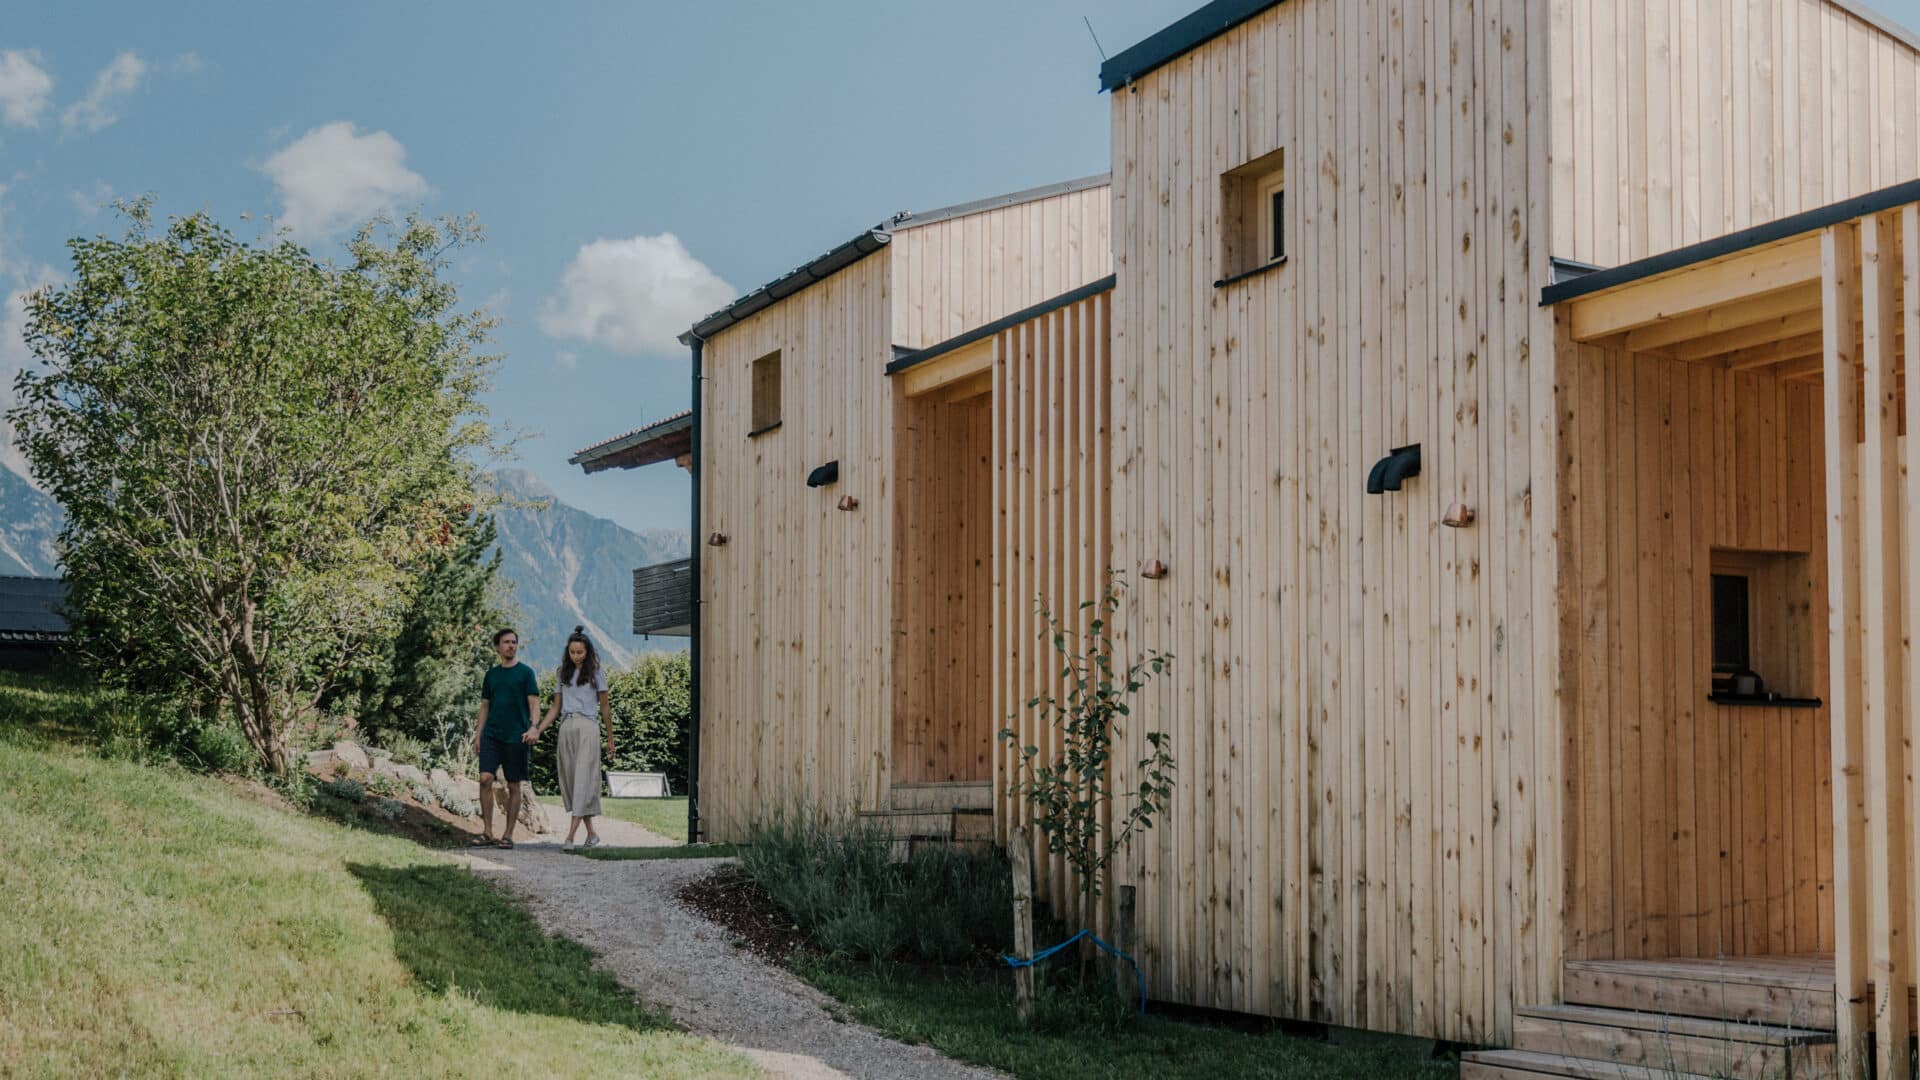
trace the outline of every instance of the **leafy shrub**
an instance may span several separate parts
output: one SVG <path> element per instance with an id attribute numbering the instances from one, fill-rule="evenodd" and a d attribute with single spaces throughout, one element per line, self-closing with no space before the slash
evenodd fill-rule
<path id="1" fill-rule="evenodd" d="M 602 764 L 607 770 L 664 772 L 675 791 L 685 791 L 687 767 L 687 740 L 691 724 L 690 665 L 687 653 L 645 655 L 631 670 L 610 672 L 608 680 L 609 706 L 613 719 L 616 754 Z M 533 749 L 531 777 L 537 788 L 550 791 L 556 784 L 556 740 L 548 737 Z M 549 671 L 543 678 L 543 709 L 550 707 L 558 677 Z"/>
<path id="2" fill-rule="evenodd" d="M 104 691 L 98 697 L 98 711 L 90 718 L 103 747 L 112 755 L 147 762 L 171 760 L 196 771 L 246 773 L 255 765 L 255 754 L 233 721 L 213 710 L 205 710 L 164 697 L 121 691 Z"/>
<path id="3" fill-rule="evenodd" d="M 441 799 L 441 806 L 452 814 L 463 817 L 472 817 L 477 816 L 479 809 L 476 803 L 458 795 L 443 795 Z"/>
<path id="4" fill-rule="evenodd" d="M 398 778 L 387 773 L 373 772 L 366 777 L 365 785 L 368 790 L 377 795 L 385 797 L 391 797 L 396 796 L 404 790 L 404 783 Z"/>
<path id="5" fill-rule="evenodd" d="M 321 790 L 327 794 L 357 804 L 366 798 L 366 789 L 361 783 L 349 778 L 337 778 L 323 783 Z"/>
<path id="6" fill-rule="evenodd" d="M 395 798 L 381 798 L 372 803 L 371 807 L 376 816 L 387 821 L 396 821 L 404 815 L 405 809 L 405 804 Z"/>
<path id="7" fill-rule="evenodd" d="M 408 791 L 409 796 L 418 804 L 424 806 L 433 806 L 436 801 L 435 794 L 431 788 L 423 785 L 416 785 Z"/>
<path id="8" fill-rule="evenodd" d="M 900 954 L 927 961 L 959 962 L 987 950 L 1003 950 L 1012 946 L 1011 871 L 1004 854 L 978 855 L 947 846 L 921 848 L 904 862 L 893 859 L 893 841 L 884 829 L 859 821 L 823 822 L 804 814 L 786 814 L 756 825 L 741 858 L 742 866 L 823 949 L 835 954 L 876 964 Z"/>
<path id="9" fill-rule="evenodd" d="M 424 768 L 429 767 L 429 754 L 426 742 L 408 735 L 401 734 L 388 737 L 387 746 L 393 760 L 400 764 Z"/>

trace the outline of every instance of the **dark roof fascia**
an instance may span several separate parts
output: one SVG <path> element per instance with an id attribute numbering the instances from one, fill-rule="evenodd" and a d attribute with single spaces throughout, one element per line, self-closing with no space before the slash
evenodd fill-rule
<path id="1" fill-rule="evenodd" d="M 891 232 L 897 233 L 951 219 L 1063 195 L 1110 186 L 1112 177 L 1110 172 L 1050 184 L 918 213 L 908 213 L 891 224 Z"/>
<path id="2" fill-rule="evenodd" d="M 651 442 L 683 432 L 691 432 L 692 417 L 689 411 L 629 433 L 583 449 L 569 458 L 568 463 L 586 467 L 589 472 L 595 471 L 594 465 L 606 459 Z"/>
<path id="3" fill-rule="evenodd" d="M 1601 269 L 1541 288 L 1541 306 L 1548 306 L 1778 241 L 1920 200 L 1920 179 L 1915 179 L 1681 248 L 1606 269 Z"/>
<path id="4" fill-rule="evenodd" d="M 696 337 L 705 341 L 751 315 L 801 291 L 883 248 L 891 238 L 885 226 L 876 226 L 860 233 L 848 241 L 711 314 L 680 335 L 678 340 L 686 346 Z"/>
<path id="5" fill-rule="evenodd" d="M 1279 4 L 1283 0 L 1215 0 L 1105 61 L 1100 68 L 1101 91 L 1113 91 L 1192 50 L 1238 25 Z"/>
<path id="6" fill-rule="evenodd" d="M 1856 0 L 1829 0 L 1835 6 L 1915 50 L 1920 52 L 1920 36 L 1891 18 Z"/>
<path id="7" fill-rule="evenodd" d="M 1037 317 L 1114 288 L 1117 277 L 1112 274 L 924 349 L 901 355 L 886 365 L 884 373 L 890 376 L 912 367 L 992 336 Z"/>

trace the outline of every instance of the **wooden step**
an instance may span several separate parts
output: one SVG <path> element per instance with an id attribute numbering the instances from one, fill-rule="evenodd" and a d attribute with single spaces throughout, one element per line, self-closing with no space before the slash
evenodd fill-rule
<path id="1" fill-rule="evenodd" d="M 1834 987 L 1831 972 L 1782 962 L 1759 968 L 1745 961 L 1721 964 L 1708 960 L 1612 961 L 1566 961 L 1563 995 L 1567 1003 L 1650 1013 L 1657 1016 L 1706 1018 L 1831 1032 L 1835 1022 Z"/>
<path id="2" fill-rule="evenodd" d="M 862 822 L 884 830 L 890 836 L 898 840 L 917 839 L 947 839 L 952 837 L 953 815 L 952 811 L 892 810 L 860 811 L 858 816 Z"/>
<path id="3" fill-rule="evenodd" d="M 1793 1028 L 1570 1005 L 1517 1009 L 1515 1014 L 1513 1046 L 1516 1050 L 1732 1078 L 1766 1078 L 1786 1076 L 1820 1076 L 1832 1074 L 1835 1053 L 1833 1033 Z"/>
<path id="4" fill-rule="evenodd" d="M 944 782 L 896 784 L 891 787 L 891 805 L 894 810 L 928 810 L 947 811 L 965 809 L 991 809 L 993 802 L 992 783 L 987 781 L 972 782 Z"/>
<path id="5" fill-rule="evenodd" d="M 1460 1080 L 1537 1080 L 1541 1077 L 1567 1077 L 1588 1080 L 1712 1080 L 1711 1075 L 1671 1071 L 1666 1069 L 1516 1050 L 1470 1052 L 1461 1056 Z"/>

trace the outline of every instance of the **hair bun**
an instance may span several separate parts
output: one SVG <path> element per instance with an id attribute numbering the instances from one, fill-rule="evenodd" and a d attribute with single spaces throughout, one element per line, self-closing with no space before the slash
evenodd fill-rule
<path id="1" fill-rule="evenodd" d="M 573 634 L 584 634 L 584 625 L 576 625 L 573 629 Z"/>

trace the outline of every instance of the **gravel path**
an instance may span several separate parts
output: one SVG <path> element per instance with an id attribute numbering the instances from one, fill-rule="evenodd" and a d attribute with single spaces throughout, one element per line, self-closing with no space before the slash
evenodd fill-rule
<path id="1" fill-rule="evenodd" d="M 681 1025 L 741 1048 L 775 1076 L 802 1078 L 988 1078 L 1002 1074 L 959 1064 L 926 1047 L 901 1044 L 861 1025 L 836 1020 L 829 1012 L 832 1000 L 787 971 L 770 966 L 728 943 L 726 932 L 684 907 L 674 896 L 681 885 L 714 869 L 724 860 L 601 861 L 563 854 L 546 845 L 522 845 L 512 851 L 484 851 L 467 857 L 470 865 L 528 899 L 535 917 L 546 930 L 576 940 L 599 954 L 599 963 L 651 1004 L 666 1008 Z"/>

